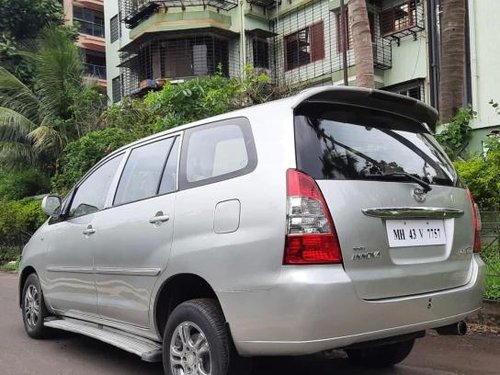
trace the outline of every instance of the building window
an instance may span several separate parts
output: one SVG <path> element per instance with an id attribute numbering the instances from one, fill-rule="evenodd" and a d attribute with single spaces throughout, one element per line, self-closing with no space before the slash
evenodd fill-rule
<path id="1" fill-rule="evenodd" d="M 104 24 L 104 16 L 102 12 L 98 12 L 93 10 L 77 7 L 73 7 L 73 19 L 79 23 L 79 29 L 80 33 L 94 36 L 99 37 L 105 37 Z"/>
<path id="2" fill-rule="evenodd" d="M 113 103 L 119 102 L 120 101 L 122 96 L 121 91 L 121 77 L 119 76 L 112 79 L 112 99 Z"/>
<path id="3" fill-rule="evenodd" d="M 341 15 L 341 12 L 336 13 L 337 37 L 337 52 L 340 53 L 351 49 L 352 37 L 351 29 L 349 25 L 349 16 L 347 8 L 344 12 L 343 18 Z M 375 16 L 373 12 L 368 12 L 369 23 L 371 35 L 372 42 L 375 42 L 375 37 L 376 33 L 375 28 Z M 342 31 L 345 26 L 346 27 L 345 38 L 345 42 L 342 36 Z"/>
<path id="4" fill-rule="evenodd" d="M 386 36 L 397 32 L 411 28 L 416 25 L 416 7 L 420 0 L 410 0 L 392 8 L 383 11 L 380 16 L 380 27 L 382 35 Z"/>
<path id="5" fill-rule="evenodd" d="M 269 44 L 265 41 L 257 39 L 253 39 L 252 43 L 253 51 L 253 63 L 254 67 L 269 69 Z"/>
<path id="6" fill-rule="evenodd" d="M 424 99 L 424 82 L 421 78 L 416 80 L 392 86 L 386 87 L 382 90 L 384 90 L 392 92 L 411 97 L 415 99 L 423 101 Z"/>
<path id="7" fill-rule="evenodd" d="M 337 52 L 343 52 L 348 50 L 351 48 L 350 43 L 351 35 L 351 31 L 348 22 L 348 10 L 346 9 L 343 13 L 339 11 L 336 15 L 337 33 Z M 345 41 L 343 37 L 343 36 L 345 36 Z"/>
<path id="8" fill-rule="evenodd" d="M 324 58 L 325 56 L 324 39 L 324 26 L 323 21 L 320 22 L 305 28 L 284 37 L 285 53 L 285 70 L 291 70 L 296 68 Z"/>
<path id="9" fill-rule="evenodd" d="M 112 43 L 118 40 L 120 36 L 120 25 L 118 15 L 116 15 L 110 19 L 110 31 L 111 43 Z"/>

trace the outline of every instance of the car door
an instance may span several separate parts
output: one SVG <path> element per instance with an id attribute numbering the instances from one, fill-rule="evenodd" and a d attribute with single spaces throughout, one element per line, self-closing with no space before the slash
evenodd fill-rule
<path id="1" fill-rule="evenodd" d="M 98 297 L 98 308 L 101 318 L 143 327 L 149 327 L 149 306 L 151 294 L 158 275 L 166 266 L 169 255 L 173 233 L 173 226 L 175 194 L 171 194 L 177 189 L 177 165 L 179 145 L 179 136 L 171 136 L 162 139 L 139 145 L 131 150 L 118 184 L 112 208 L 101 213 L 95 223 L 96 232 L 95 241 L 95 260 L 96 282 Z"/>
<path id="2" fill-rule="evenodd" d="M 91 172 L 76 188 L 66 211 L 60 219 L 50 221 L 46 238 L 48 251 L 46 267 L 47 285 L 44 291 L 44 296 L 48 304 L 56 311 L 68 315 L 80 314 L 91 315 L 97 315 L 97 295 L 95 286 L 94 267 L 94 250 L 95 246 L 93 225 L 96 217 L 105 206 L 110 187 L 123 158 L 123 153 L 104 162 Z"/>

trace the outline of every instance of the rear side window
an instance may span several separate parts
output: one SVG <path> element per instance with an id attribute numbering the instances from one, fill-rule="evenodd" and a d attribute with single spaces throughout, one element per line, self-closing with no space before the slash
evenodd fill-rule
<path id="1" fill-rule="evenodd" d="M 132 149 L 119 182 L 114 201 L 114 206 L 149 198 L 157 195 L 164 168 L 175 138 L 169 138 Z"/>
<path id="2" fill-rule="evenodd" d="M 68 215 L 70 217 L 77 217 L 96 212 L 103 209 L 105 205 L 108 192 L 121 161 L 123 157 L 123 153 L 106 162 L 99 167 L 79 185 L 72 200 Z"/>
<path id="3" fill-rule="evenodd" d="M 296 111 L 295 122 L 297 167 L 317 179 L 401 181 L 405 179 L 404 174 L 409 174 L 431 184 L 451 186 L 457 186 L 458 180 L 457 175 L 450 161 L 441 150 L 432 136 L 419 124 L 406 118 L 375 110 L 328 104 L 305 104 Z"/>
<path id="4" fill-rule="evenodd" d="M 247 119 L 239 118 L 193 128 L 186 132 L 182 154 L 180 183 L 182 188 L 197 186 L 219 181 L 248 173 L 254 169 L 257 161 L 255 147 L 250 126 Z"/>

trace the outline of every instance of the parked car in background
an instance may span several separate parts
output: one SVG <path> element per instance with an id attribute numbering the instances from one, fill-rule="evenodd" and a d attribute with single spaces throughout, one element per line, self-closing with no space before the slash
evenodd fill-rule
<path id="1" fill-rule="evenodd" d="M 345 349 L 351 361 L 373 367 L 392 366 L 408 356 L 416 339 L 432 328 L 443 334 L 464 334 L 463 318 L 481 308 L 484 266 L 479 256 L 479 220 L 472 197 L 461 184 L 452 164 L 430 133 L 438 114 L 430 107 L 411 98 L 380 91 L 340 87 L 323 87 L 307 90 L 295 96 L 178 127 L 141 140 L 113 152 L 89 171 L 64 200 L 52 195 L 44 198 L 43 209 L 51 217 L 36 233 L 23 251 L 19 277 L 20 303 L 26 330 L 33 339 L 43 337 L 49 329 L 62 329 L 91 336 L 141 356 L 146 361 L 163 361 L 165 374 L 203 374 L 222 375 L 235 372 L 244 357 L 304 355 L 334 348 Z"/>

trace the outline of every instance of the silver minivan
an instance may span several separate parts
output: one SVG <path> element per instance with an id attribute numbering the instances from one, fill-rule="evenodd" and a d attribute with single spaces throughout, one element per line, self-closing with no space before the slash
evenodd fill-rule
<path id="1" fill-rule="evenodd" d="M 463 318 L 481 308 L 484 267 L 479 255 L 479 216 L 469 191 L 462 185 L 449 159 L 430 133 L 437 120 L 436 110 L 416 100 L 382 91 L 331 86 L 309 89 L 295 96 L 178 127 L 141 140 L 114 151 L 89 171 L 63 201 L 57 196 L 47 196 L 41 205 L 50 218 L 34 235 L 23 251 L 19 277 L 20 304 L 26 330 L 33 339 L 46 336 L 49 330 L 60 329 L 88 335 L 138 355 L 146 361 L 163 361 L 165 374 L 241 374 L 248 370 L 248 357 L 305 355 L 335 348 L 345 350 L 353 363 L 375 367 L 392 366 L 410 354 L 414 341 L 431 328 L 443 334 L 464 334 Z"/>

